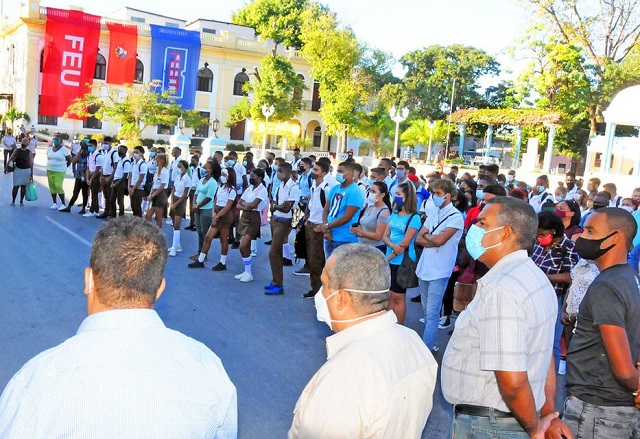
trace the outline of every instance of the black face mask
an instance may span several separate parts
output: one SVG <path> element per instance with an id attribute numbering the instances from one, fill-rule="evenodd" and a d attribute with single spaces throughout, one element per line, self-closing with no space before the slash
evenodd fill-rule
<path id="1" fill-rule="evenodd" d="M 249 180 L 249 184 L 253 186 L 257 185 L 256 184 L 256 180 L 254 178 L 250 178 Z"/>
<path id="2" fill-rule="evenodd" d="M 607 207 L 607 205 L 603 204 L 594 204 L 593 207 L 594 210 L 596 210 Z"/>
<path id="3" fill-rule="evenodd" d="M 594 261 L 598 259 L 604 255 L 616 245 L 614 244 L 604 249 L 600 247 L 603 242 L 610 237 L 619 232 L 615 231 L 601 239 L 588 239 L 580 237 L 576 240 L 575 247 L 575 251 L 581 258 Z"/>

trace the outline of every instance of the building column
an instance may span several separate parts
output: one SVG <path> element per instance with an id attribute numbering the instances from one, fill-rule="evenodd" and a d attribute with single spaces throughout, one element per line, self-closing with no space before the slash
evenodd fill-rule
<path id="1" fill-rule="evenodd" d="M 517 170 L 519 167 L 521 151 L 522 139 L 522 127 L 520 126 L 516 126 L 515 130 L 516 138 L 516 150 L 514 164 L 513 168 Z"/>
<path id="2" fill-rule="evenodd" d="M 611 122 L 606 122 L 606 128 L 605 135 L 606 147 L 604 156 L 601 162 L 601 174 L 609 174 L 612 162 L 612 154 L 615 135 L 616 124 Z"/>
<path id="3" fill-rule="evenodd" d="M 492 125 L 488 125 L 487 134 L 487 140 L 485 148 L 485 157 L 490 157 L 490 152 L 492 144 L 492 139 L 494 131 L 494 126 Z"/>
<path id="4" fill-rule="evenodd" d="M 551 167 L 553 154 L 555 135 L 555 131 L 556 129 L 555 125 L 551 125 L 549 131 L 547 148 L 545 152 L 543 163 L 543 172 L 547 173 L 551 173 Z"/>

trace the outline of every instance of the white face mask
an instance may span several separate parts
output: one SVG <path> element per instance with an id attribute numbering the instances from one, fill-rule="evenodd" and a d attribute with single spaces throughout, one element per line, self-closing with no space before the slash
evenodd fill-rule
<path id="1" fill-rule="evenodd" d="M 321 287 L 314 297 L 314 300 L 317 312 L 317 320 L 326 323 L 333 331 L 332 322 L 346 323 L 361 320 L 373 315 L 388 311 L 387 310 L 383 310 L 352 319 L 340 320 L 332 320 L 327 303 L 328 300 L 339 292 L 339 290 L 337 290 L 326 298 L 323 295 L 323 287 Z M 344 289 L 344 290 L 352 293 L 371 294 L 383 294 L 388 292 L 390 290 L 372 291 L 368 291 L 349 289 Z"/>
<path id="2" fill-rule="evenodd" d="M 633 207 L 631 206 L 619 206 L 623 209 L 630 213 L 633 213 L 634 211 Z"/>
<path id="3" fill-rule="evenodd" d="M 220 178 L 220 183 L 222 184 L 226 184 L 227 182 L 227 177 L 225 175 L 221 175 Z"/>
<path id="4" fill-rule="evenodd" d="M 378 201 L 378 196 L 380 195 L 372 192 L 371 191 L 368 197 L 368 201 L 374 204 Z"/>

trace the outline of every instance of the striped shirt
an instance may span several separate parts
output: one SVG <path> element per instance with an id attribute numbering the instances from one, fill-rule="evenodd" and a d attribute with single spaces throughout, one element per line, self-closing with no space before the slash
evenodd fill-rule
<path id="1" fill-rule="evenodd" d="M 445 399 L 452 404 L 465 404 L 489 407 L 508 412 L 508 408 L 500 394 L 494 371 L 527 372 L 535 403 L 536 410 L 540 410 L 545 401 L 544 387 L 551 360 L 558 304 L 554 290 L 545 274 L 535 265 L 524 250 L 519 250 L 505 256 L 480 279 L 475 297 L 457 319 L 454 331 L 443 357 L 441 383 Z"/>

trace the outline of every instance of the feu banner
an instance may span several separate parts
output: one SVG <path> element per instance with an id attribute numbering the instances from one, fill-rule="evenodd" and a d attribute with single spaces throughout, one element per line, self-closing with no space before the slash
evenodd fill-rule
<path id="1" fill-rule="evenodd" d="M 196 31 L 192 31 L 156 25 L 150 25 L 152 38 L 151 65 L 151 80 L 161 80 L 162 91 L 168 90 L 172 91 L 175 102 L 185 109 L 193 109 L 194 105 L 198 66 L 201 46 L 200 33 Z"/>
<path id="2" fill-rule="evenodd" d="M 106 79 L 108 83 L 120 85 L 125 84 L 133 84 L 135 77 L 137 55 L 137 26 L 108 22 L 107 25 L 110 32 L 110 40 L 107 75 Z"/>
<path id="3" fill-rule="evenodd" d="M 39 115 L 60 117 L 64 115 L 68 107 L 76 98 L 81 97 L 90 92 L 90 85 L 93 80 L 99 44 L 100 26 L 101 17 L 84 13 L 80 11 L 47 8 L 47 17 L 43 56 L 41 98 Z"/>

